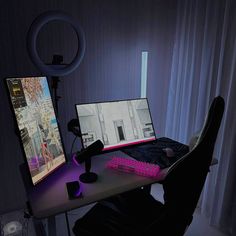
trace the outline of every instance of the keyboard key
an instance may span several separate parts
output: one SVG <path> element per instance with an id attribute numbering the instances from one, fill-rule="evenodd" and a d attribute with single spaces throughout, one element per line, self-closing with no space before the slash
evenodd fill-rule
<path id="1" fill-rule="evenodd" d="M 153 177 L 153 178 L 157 177 L 160 170 L 160 168 L 158 165 L 144 162 L 135 160 L 133 159 L 129 159 L 121 157 L 112 157 L 112 159 L 107 162 L 106 166 L 109 168 L 118 170 L 124 172 L 128 173 L 132 173 L 143 176 L 149 177 Z"/>

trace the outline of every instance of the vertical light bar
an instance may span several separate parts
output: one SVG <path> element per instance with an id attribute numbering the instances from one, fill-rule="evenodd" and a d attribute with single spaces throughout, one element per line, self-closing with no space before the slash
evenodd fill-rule
<path id="1" fill-rule="evenodd" d="M 146 97 L 147 89 L 147 70 L 148 56 L 148 52 L 146 51 L 142 51 L 141 72 L 141 98 L 145 98 Z"/>

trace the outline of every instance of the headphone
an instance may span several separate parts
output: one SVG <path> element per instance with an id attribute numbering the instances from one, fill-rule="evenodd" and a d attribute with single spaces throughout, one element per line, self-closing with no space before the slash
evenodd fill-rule
<path id="1" fill-rule="evenodd" d="M 69 132 L 71 132 L 76 136 L 81 137 L 81 132 L 79 126 L 79 120 L 77 119 L 73 119 L 69 121 L 67 125 L 67 128 Z"/>

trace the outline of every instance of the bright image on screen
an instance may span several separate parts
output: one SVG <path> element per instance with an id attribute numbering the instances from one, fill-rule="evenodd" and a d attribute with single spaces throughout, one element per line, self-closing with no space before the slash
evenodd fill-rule
<path id="1" fill-rule="evenodd" d="M 99 139 L 103 142 L 104 146 L 104 150 L 108 150 L 125 146 L 142 143 L 155 140 L 156 139 L 148 104 L 147 99 L 137 99 L 133 100 L 119 101 L 96 103 L 90 104 L 80 104 L 76 105 L 76 108 L 80 126 L 82 137 L 83 146 L 86 147 L 93 143 L 95 141 Z"/>
<path id="2" fill-rule="evenodd" d="M 10 94 L 10 96 L 14 110 L 24 150 L 27 160 L 33 184 L 36 184 L 66 161 L 59 132 L 51 97 L 50 94 L 47 79 L 44 77 L 29 77 L 27 78 L 13 78 L 7 79 L 7 84 Z"/>

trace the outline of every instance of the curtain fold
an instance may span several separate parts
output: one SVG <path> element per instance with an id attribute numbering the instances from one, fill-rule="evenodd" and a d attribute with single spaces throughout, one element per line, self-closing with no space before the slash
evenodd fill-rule
<path id="1" fill-rule="evenodd" d="M 178 9 L 176 25 L 175 43 L 173 53 L 167 112 L 167 117 L 165 131 L 166 136 L 184 143 L 188 143 L 192 135 L 200 130 L 203 125 L 210 104 L 215 96 L 220 95 L 224 97 L 226 104 L 225 111 L 215 148 L 214 157 L 218 159 L 218 165 L 212 167 L 207 179 L 199 204 L 202 213 L 209 217 L 210 223 L 216 226 L 225 232 L 231 235 L 236 235 L 236 186 L 236 176 L 235 172 L 236 160 L 236 112 L 233 105 L 236 97 L 236 3 L 232 0 L 180 0 L 178 3 Z"/>

